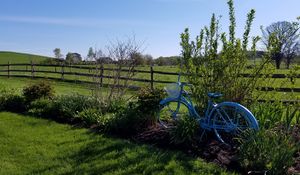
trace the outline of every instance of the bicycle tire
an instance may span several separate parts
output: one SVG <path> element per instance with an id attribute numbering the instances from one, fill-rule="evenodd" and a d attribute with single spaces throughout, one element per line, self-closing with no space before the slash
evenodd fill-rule
<path id="1" fill-rule="evenodd" d="M 161 104 L 160 105 L 160 109 L 157 117 L 159 124 L 165 128 L 170 128 L 168 127 L 173 126 L 175 121 L 179 119 L 180 119 L 181 116 L 185 115 L 189 115 L 189 110 L 187 106 L 188 105 L 183 102 L 178 100 L 170 99 L 172 100 L 165 100 L 165 102 Z M 180 103 L 178 111 L 177 112 L 178 103 Z"/>
<path id="2" fill-rule="evenodd" d="M 217 138 L 220 142 L 225 143 L 231 144 L 233 141 L 233 139 L 239 137 L 242 132 L 246 130 L 258 130 L 259 128 L 258 123 L 253 114 L 245 107 L 237 103 L 233 102 L 223 102 L 214 107 L 209 116 L 209 125 L 212 126 L 212 127 Z"/>

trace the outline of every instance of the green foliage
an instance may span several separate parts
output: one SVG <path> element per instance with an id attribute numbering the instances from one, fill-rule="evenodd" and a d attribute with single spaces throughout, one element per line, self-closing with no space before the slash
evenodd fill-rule
<path id="1" fill-rule="evenodd" d="M 30 104 L 28 108 L 28 113 L 35 116 L 46 118 L 50 118 L 56 120 L 58 117 L 59 119 L 60 111 L 60 105 L 59 107 L 58 103 L 55 103 L 55 99 L 48 99 L 40 98 L 42 99 L 38 99 L 30 103 Z"/>
<path id="2" fill-rule="evenodd" d="M 268 129 L 272 128 L 281 122 L 284 111 L 284 106 L 280 103 L 259 103 L 252 106 L 251 110 L 258 121 L 259 123 L 259 127 L 262 129 Z"/>
<path id="3" fill-rule="evenodd" d="M 97 109 L 91 108 L 87 108 L 75 115 L 75 119 L 78 119 L 83 122 L 84 125 L 88 127 L 94 124 L 98 124 L 99 120 L 101 117 L 101 112 Z"/>
<path id="4" fill-rule="evenodd" d="M 4 111 L 19 112 L 23 112 L 26 110 L 26 106 L 24 97 L 17 94 L 16 95 L 15 89 L 8 89 L 0 86 L 0 111 Z"/>
<path id="5" fill-rule="evenodd" d="M 190 144 L 195 142 L 195 138 L 198 133 L 199 129 L 199 125 L 195 118 L 193 118 L 187 115 L 186 115 L 182 117 L 177 121 L 176 122 L 174 128 L 173 126 L 170 132 L 171 134 L 171 142 L 177 144 Z"/>
<path id="6" fill-rule="evenodd" d="M 52 98 L 54 95 L 54 91 L 52 86 L 48 83 L 44 81 L 40 81 L 42 82 L 35 83 L 28 86 L 23 89 L 23 94 L 27 102 L 31 102 L 37 99 L 42 98 Z"/>
<path id="7" fill-rule="evenodd" d="M 243 102 L 247 99 L 251 99 L 256 88 L 262 79 L 259 79 L 259 75 L 263 72 L 264 68 L 268 65 L 269 59 L 263 58 L 259 65 L 254 65 L 249 79 L 239 78 L 241 74 L 246 72 L 249 53 L 247 50 L 248 46 L 249 35 L 254 16 L 255 11 L 251 10 L 248 14 L 244 34 L 242 40 L 235 37 L 235 28 L 236 26 L 234 13 L 233 0 L 228 0 L 230 21 L 229 32 L 229 39 L 226 33 L 219 33 L 220 28 L 219 25 L 219 19 L 216 18 L 214 13 L 212 16 L 210 26 L 201 30 L 195 41 L 190 41 L 190 36 L 188 28 L 181 35 L 181 42 L 183 62 L 185 72 L 188 73 L 187 80 L 194 85 L 193 92 L 198 106 L 204 107 L 207 101 L 207 92 L 220 92 L 224 94 L 225 100 Z M 255 49 L 255 45 L 258 41 L 260 37 L 254 37 L 253 40 L 252 53 L 256 53 Z M 221 50 L 219 47 L 221 45 Z"/>
<path id="8" fill-rule="evenodd" d="M 91 108 L 99 109 L 99 101 L 97 101 L 97 99 L 90 97 L 85 96 L 77 94 L 72 94 L 74 95 L 65 95 L 61 96 L 54 100 L 55 105 L 58 109 L 59 113 L 59 116 L 62 120 L 71 121 L 74 119 L 74 116 L 84 110 L 84 109 Z"/>
<path id="9" fill-rule="evenodd" d="M 14 112 L 25 112 L 26 110 L 26 105 L 24 97 L 16 94 L 10 93 L 2 95 L 1 95 L 0 99 L 0 103 L 1 105 L 0 110 L 2 110 Z"/>
<path id="10" fill-rule="evenodd" d="M 261 171 L 268 171 L 268 174 L 277 175 L 275 174 L 281 175 L 287 173 L 287 169 L 292 165 L 293 161 L 293 156 L 298 147 L 297 146 L 288 135 L 283 134 L 279 132 L 275 132 L 270 130 L 260 130 L 259 132 L 253 133 L 245 133 L 245 138 L 242 142 L 239 152 L 239 157 L 242 165 L 246 170 Z"/>
<path id="11" fill-rule="evenodd" d="M 269 102 L 270 103 L 259 103 L 252 105 L 251 110 L 258 121 L 261 129 L 265 129 L 267 130 L 275 127 L 279 125 L 283 126 L 285 131 L 288 132 L 294 124 L 299 124 L 300 120 L 300 118 L 299 105 L 283 105 L 282 103 L 278 102 L 273 103 Z"/>
<path id="12" fill-rule="evenodd" d="M 143 112 L 153 115 L 159 110 L 159 102 L 164 98 L 166 94 L 165 94 L 164 90 L 160 89 L 152 89 L 148 87 L 143 87 L 145 88 L 140 89 L 137 96 L 138 98 L 137 103 L 141 112 Z"/>

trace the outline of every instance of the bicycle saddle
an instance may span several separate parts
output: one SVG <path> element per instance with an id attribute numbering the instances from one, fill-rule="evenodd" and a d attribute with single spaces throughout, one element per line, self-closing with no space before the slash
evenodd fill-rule
<path id="1" fill-rule="evenodd" d="M 218 98 L 223 96 L 223 94 L 219 93 L 208 93 L 208 97 L 213 98 Z"/>

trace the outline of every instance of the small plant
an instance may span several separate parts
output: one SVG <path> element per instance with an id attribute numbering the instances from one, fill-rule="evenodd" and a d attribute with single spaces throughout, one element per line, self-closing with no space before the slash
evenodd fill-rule
<path id="1" fill-rule="evenodd" d="M 161 89 L 151 89 L 147 87 L 140 89 L 140 91 L 138 93 L 138 100 L 137 102 L 139 106 L 139 109 L 143 112 L 149 112 L 154 115 L 159 109 L 159 103 L 165 96 L 165 92 Z"/>
<path id="2" fill-rule="evenodd" d="M 177 144 L 190 144 L 195 142 L 195 138 L 199 130 L 199 125 L 195 119 L 186 115 L 182 117 L 176 122 L 174 128 L 173 126 L 170 132 L 171 136 L 171 142 Z"/>
<path id="3" fill-rule="evenodd" d="M 54 95 L 54 91 L 51 85 L 48 83 L 44 81 L 40 82 L 37 82 L 39 83 L 33 84 L 28 86 L 23 89 L 23 94 L 27 102 L 31 102 L 37 99 L 42 98 L 52 98 Z"/>
<path id="4" fill-rule="evenodd" d="M 242 165 L 246 170 L 251 171 L 266 171 L 270 174 L 279 175 L 287 173 L 287 169 L 292 165 L 293 161 L 293 156 L 297 149 L 297 145 L 292 141 L 291 137 L 280 132 L 276 132 L 269 130 L 261 130 L 255 133 L 249 132 L 244 134 L 244 140 L 242 140 L 239 152 L 239 157 Z"/>
<path id="5" fill-rule="evenodd" d="M 269 129 L 275 126 L 281 122 L 282 121 L 282 117 L 284 113 L 284 108 L 283 104 L 279 103 L 258 103 L 254 105 L 253 105 L 251 110 L 258 121 L 261 129 Z"/>
<path id="6" fill-rule="evenodd" d="M 98 124 L 99 122 L 100 117 L 101 119 L 101 112 L 97 109 L 91 108 L 87 108 L 75 115 L 75 118 L 79 119 L 84 125 L 88 127 L 93 125 L 94 124 Z"/>
<path id="7" fill-rule="evenodd" d="M 78 94 L 73 94 L 71 95 L 65 95 L 58 97 L 55 101 L 55 102 L 59 109 L 59 117 L 64 120 L 71 121 L 73 120 L 74 116 L 82 111 L 87 108 L 93 108 L 97 109 L 100 108 L 99 100 L 98 102 L 97 99 L 93 98 Z"/>

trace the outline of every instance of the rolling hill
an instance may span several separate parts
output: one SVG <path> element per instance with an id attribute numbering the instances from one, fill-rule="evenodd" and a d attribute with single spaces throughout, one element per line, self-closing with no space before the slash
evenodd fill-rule
<path id="1" fill-rule="evenodd" d="M 42 56 L 30 54 L 24 53 L 12 52 L 4 51 L 0 51 L 0 64 L 5 64 L 9 62 L 12 63 L 30 63 L 32 60 L 35 63 L 39 63 L 46 60 L 47 59 L 52 57 L 50 57 Z"/>

